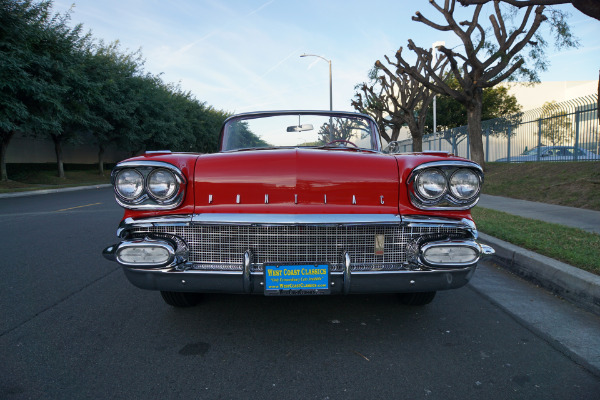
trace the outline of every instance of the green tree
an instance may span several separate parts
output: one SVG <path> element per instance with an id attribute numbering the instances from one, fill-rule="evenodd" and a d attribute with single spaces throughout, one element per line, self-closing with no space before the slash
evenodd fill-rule
<path id="1" fill-rule="evenodd" d="M 519 113 L 522 108 L 519 104 L 515 96 L 509 94 L 507 86 L 498 86 L 483 89 L 482 112 L 482 121 L 499 118 Z M 466 125 L 468 122 L 466 106 L 449 96 L 445 95 L 438 95 L 437 100 L 437 109 L 436 114 L 437 130 L 440 131 Z M 433 133 L 433 112 L 427 114 L 425 131 L 428 133 Z M 458 88 L 459 84 L 456 78 L 450 73 L 446 78 L 447 84 L 452 88 Z"/>
<path id="2" fill-rule="evenodd" d="M 89 107 L 97 122 L 90 129 L 98 147 L 98 165 L 100 174 L 104 174 L 104 167 L 103 158 L 105 149 L 111 144 L 123 148 L 127 147 L 125 138 L 129 133 L 134 131 L 137 121 L 134 113 L 138 100 L 133 89 L 132 80 L 134 75 L 140 73 L 143 62 L 140 52 L 124 53 L 120 51 L 118 42 L 114 42 L 107 45 L 101 42 L 94 45 L 93 52 L 88 54 L 88 60 L 89 66 L 88 71 L 90 78 L 94 83 L 93 94 L 90 99 Z"/>
<path id="3" fill-rule="evenodd" d="M 53 60 L 45 44 L 54 36 L 54 28 L 62 22 L 53 18 L 51 14 L 51 1 L 36 3 L 28 1 L 0 0 L 0 158 L 1 180 L 8 180 L 6 165 L 6 151 L 9 143 L 17 132 L 37 134 L 60 129 L 60 123 L 54 112 L 60 108 L 59 100 L 66 89 L 50 78 Z"/>
<path id="4" fill-rule="evenodd" d="M 70 14 L 51 14 L 52 0 L 36 3 L 29 0 L 0 0 L 0 160 L 2 180 L 7 180 L 6 163 L 6 150 L 11 139 L 16 133 L 52 139 L 55 149 L 59 176 L 64 177 L 62 150 L 65 143 L 82 143 L 92 137 L 98 147 L 99 172 L 103 173 L 103 154 L 107 145 L 116 145 L 134 154 L 146 149 L 158 149 L 216 151 L 219 128 L 228 114 L 214 109 L 201 102 L 177 85 L 164 83 L 160 76 L 143 71 L 144 60 L 139 52 L 125 53 L 120 50 L 118 42 L 106 45 L 102 42 L 96 43 L 89 33 L 84 33 L 82 24 L 69 27 Z"/>
<path id="5" fill-rule="evenodd" d="M 549 102 L 545 102 L 542 107 L 542 112 L 540 118 L 541 136 L 554 146 L 566 144 L 572 138 L 574 134 L 573 132 L 571 118 L 556 104 L 556 100 Z"/>

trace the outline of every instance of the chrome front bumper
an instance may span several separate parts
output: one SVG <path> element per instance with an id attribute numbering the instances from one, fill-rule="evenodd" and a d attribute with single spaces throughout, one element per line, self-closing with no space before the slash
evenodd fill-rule
<path id="1" fill-rule="evenodd" d="M 117 231 L 123 240 L 119 244 L 105 248 L 104 255 L 107 259 L 119 262 L 130 282 L 139 288 L 152 290 L 190 292 L 237 293 L 264 293 L 263 260 L 249 248 L 237 255 L 235 264 L 228 263 L 217 265 L 209 263 L 201 264 L 190 257 L 190 249 L 198 237 L 189 238 L 189 246 L 184 237 L 166 233 L 208 226 L 286 227 L 301 227 L 300 231 L 316 227 L 354 227 L 375 226 L 402 230 L 402 236 L 406 230 L 418 232 L 402 243 L 402 262 L 397 261 L 368 266 L 355 260 L 362 259 L 362 254 L 356 253 L 356 248 L 348 249 L 341 248 L 339 262 L 331 264 L 330 283 L 330 293 L 398 293 L 435 291 L 457 288 L 465 285 L 472 277 L 479 259 L 494 253 L 493 249 L 476 241 L 477 232 L 472 221 L 418 216 L 408 217 L 372 215 L 256 215 L 213 214 L 205 216 L 182 216 L 137 220 L 125 219 Z M 165 256 L 161 265 L 136 265 L 118 258 L 119 249 L 129 249 L 137 247 L 153 246 L 164 250 Z M 466 249 L 475 255 L 469 262 L 449 264 L 427 262 L 422 251 L 436 246 L 448 249 L 459 247 Z M 308 261 L 329 262 L 329 260 L 319 259 Z M 289 262 L 289 260 L 268 260 L 279 262 Z M 440 231 L 451 232 L 445 236 Z M 435 234 L 420 234 L 431 231 Z"/>
<path id="2" fill-rule="evenodd" d="M 387 293 L 428 292 L 458 288 L 464 286 L 471 279 L 476 267 L 474 266 L 453 270 L 404 271 L 355 272 L 348 274 L 336 272 L 331 273 L 330 289 L 332 294 Z M 264 277 L 262 273 L 251 273 L 247 276 L 242 272 L 187 271 L 183 272 L 167 269 L 144 270 L 124 267 L 125 275 L 132 284 L 143 289 L 182 292 L 213 293 L 264 294 Z"/>

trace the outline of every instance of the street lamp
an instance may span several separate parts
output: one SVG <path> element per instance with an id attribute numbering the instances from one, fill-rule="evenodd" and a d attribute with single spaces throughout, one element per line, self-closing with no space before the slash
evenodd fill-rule
<path id="1" fill-rule="evenodd" d="M 330 107 L 330 111 L 332 111 L 332 64 L 331 60 L 329 60 L 321 56 L 312 54 L 303 54 L 299 56 L 302 57 L 317 57 L 329 63 L 329 93 Z M 332 118 L 330 115 L 330 141 L 333 140 L 333 127 Z"/>
<path id="2" fill-rule="evenodd" d="M 437 60 L 437 49 L 442 46 L 446 46 L 444 41 L 437 41 L 432 44 L 432 53 L 434 65 L 434 67 Z M 437 132 L 437 122 L 436 118 L 437 98 L 437 94 L 435 94 L 433 100 L 433 130 L 434 136 Z"/>

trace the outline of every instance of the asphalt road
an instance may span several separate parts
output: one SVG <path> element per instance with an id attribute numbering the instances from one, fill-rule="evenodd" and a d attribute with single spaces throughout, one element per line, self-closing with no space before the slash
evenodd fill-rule
<path id="1" fill-rule="evenodd" d="M 158 293 L 140 290 L 129 284 L 118 267 L 101 257 L 102 248 L 116 241 L 115 233 L 122 211 L 113 201 L 110 188 L 0 200 L 0 227 L 2 260 L 0 271 L 0 399 L 169 398 L 305 398 L 328 399 L 402 398 L 451 399 L 597 399 L 600 392 L 600 378 L 558 349 L 545 335 L 539 335 L 472 286 L 440 293 L 431 305 L 421 308 L 400 306 L 393 295 L 274 298 L 259 296 L 207 295 L 200 306 L 190 309 L 175 309 L 164 304 Z M 534 300 L 539 293 L 533 286 L 529 295 Z"/>

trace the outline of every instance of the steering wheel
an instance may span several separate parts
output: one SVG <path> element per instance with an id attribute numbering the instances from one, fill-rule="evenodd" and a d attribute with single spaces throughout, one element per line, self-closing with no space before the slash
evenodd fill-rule
<path id="1" fill-rule="evenodd" d="M 334 140 L 330 142 L 327 143 L 326 146 L 337 143 L 346 143 L 351 145 L 357 148 L 358 148 L 358 146 L 352 142 L 347 140 L 339 139 L 338 140 Z"/>

